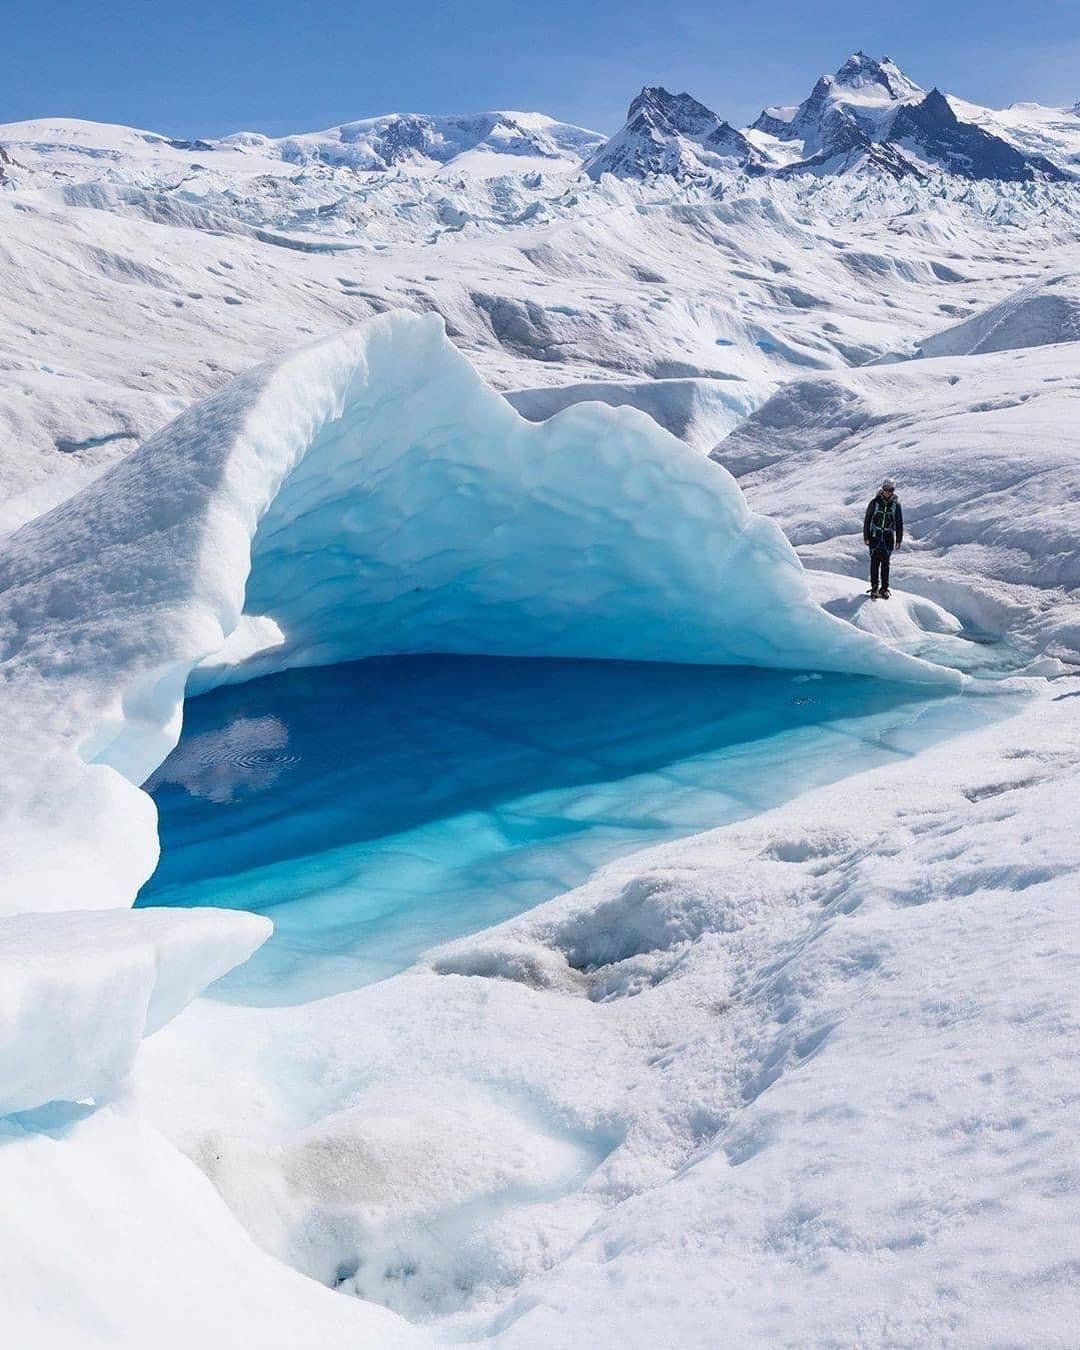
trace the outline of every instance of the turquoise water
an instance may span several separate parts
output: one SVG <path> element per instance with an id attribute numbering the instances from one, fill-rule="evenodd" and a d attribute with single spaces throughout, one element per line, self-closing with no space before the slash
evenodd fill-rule
<path id="1" fill-rule="evenodd" d="M 276 935 L 247 965 L 214 988 L 218 997 L 253 1003 L 292 1002 L 359 986 L 402 969 L 437 942 L 484 927 L 572 887 L 607 859 L 758 812 L 812 786 L 901 756 L 992 715 L 993 699 L 928 698 L 924 690 L 865 679 L 726 668 L 433 656 L 379 659 L 320 669 L 292 671 L 189 700 L 181 744 L 147 785 L 160 809 L 162 863 L 139 897 L 139 905 L 214 905 L 260 911 L 274 918 Z"/>

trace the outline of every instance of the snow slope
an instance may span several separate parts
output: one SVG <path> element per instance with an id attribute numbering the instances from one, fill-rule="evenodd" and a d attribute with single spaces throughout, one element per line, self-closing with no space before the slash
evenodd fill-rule
<path id="1" fill-rule="evenodd" d="M 1080 283 L 1074 274 L 1066 273 L 1041 280 L 955 326 L 921 341 L 918 353 L 924 356 L 975 355 L 1080 340 Z"/>
<path id="2" fill-rule="evenodd" d="M 986 354 L 910 361 L 790 384 L 716 447 L 712 454 L 736 476 L 751 503 L 778 519 L 808 565 L 854 576 L 865 575 L 865 553 L 860 534 L 863 509 L 883 472 L 895 475 L 905 512 L 906 539 L 896 565 L 901 584 L 941 603 L 983 636 L 1005 637 L 1031 655 L 1043 652 L 1080 660 L 1080 585 L 1073 515 L 1080 484 L 1078 343 L 1067 343 Z"/>
<path id="3" fill-rule="evenodd" d="M 178 142 L 149 131 L 53 118 L 0 127 L 4 178 L 0 199 L 0 373 L 0 531 L 10 530 L 82 486 L 192 403 L 254 364 L 393 308 L 442 314 L 453 338 L 496 387 L 509 390 L 676 379 L 720 381 L 731 395 L 709 399 L 712 438 L 717 439 L 791 377 L 808 369 L 840 369 L 897 349 L 1039 280 L 1047 256 L 1065 273 L 1076 252 L 1077 189 L 1072 184 L 972 182 L 944 173 L 928 183 L 873 170 L 851 185 L 836 177 L 749 175 L 740 168 L 686 183 L 668 173 L 595 183 L 583 171 L 583 158 L 600 138 L 534 114 L 498 113 L 458 118 L 390 116 L 275 141 L 250 132 L 216 141 Z M 853 116 L 863 116 L 885 86 L 857 74 L 829 86 Z M 657 105 L 657 135 L 683 116 Z M 390 157 L 392 167 L 363 169 L 350 162 Z M 771 138 L 781 164 L 795 143 Z"/>
<path id="4" fill-rule="evenodd" d="M 786 380 L 809 369 L 840 369 L 907 344 L 1038 279 L 1051 253 L 1061 273 L 1077 250 L 1068 196 L 1058 212 L 1013 193 L 941 204 L 902 187 L 872 198 L 816 182 L 812 189 L 780 183 L 717 201 L 668 202 L 629 185 L 595 189 L 595 197 L 556 220 L 502 228 L 493 237 L 476 226 L 413 242 L 330 253 L 304 252 L 253 237 L 241 221 L 192 215 L 153 195 L 136 206 L 110 196 L 75 205 L 35 193 L 0 196 L 7 284 L 0 298 L 0 427 L 0 529 L 18 524 L 127 453 L 184 407 L 269 355 L 344 329 L 387 307 L 442 313 L 454 340 L 497 387 L 513 389 L 664 378 L 715 380 L 728 398 L 714 400 L 714 440 Z"/>

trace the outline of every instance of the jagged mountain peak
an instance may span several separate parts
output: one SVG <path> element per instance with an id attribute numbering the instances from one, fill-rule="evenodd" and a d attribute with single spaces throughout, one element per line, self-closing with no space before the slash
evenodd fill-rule
<path id="1" fill-rule="evenodd" d="M 879 60 L 859 50 L 848 57 L 832 78 L 831 83 L 843 89 L 883 93 L 892 101 L 902 101 L 922 96 L 923 90 L 886 55 Z"/>
<path id="2" fill-rule="evenodd" d="M 717 118 L 716 114 L 688 93 L 672 93 L 661 85 L 645 85 L 637 97 L 630 104 L 626 117 L 628 121 L 641 112 L 651 112 L 658 116 L 675 118 L 686 116 Z"/>
<path id="3" fill-rule="evenodd" d="M 680 180 L 700 179 L 719 166 L 756 167 L 762 158 L 744 135 L 688 93 L 673 94 L 661 86 L 645 86 L 630 105 L 626 125 L 585 162 L 585 172 L 596 180 L 606 173 L 631 178 L 664 173 Z"/>
<path id="4" fill-rule="evenodd" d="M 673 94 L 661 86 L 645 86 L 629 106 L 627 117 L 629 123 L 639 116 L 667 124 L 684 134 L 693 135 L 705 134 L 722 121 L 717 114 L 687 93 Z"/>
<path id="5" fill-rule="evenodd" d="M 919 103 L 925 115 L 939 119 L 943 122 L 950 123 L 955 123 L 958 119 L 947 98 L 938 87 L 934 86 Z"/>
<path id="6" fill-rule="evenodd" d="M 781 162 L 777 171 L 786 176 L 795 173 L 887 172 L 890 176 L 924 178 L 936 171 L 967 178 L 1006 181 L 1063 180 L 1072 177 L 1071 171 L 1049 160 L 1033 138 L 1019 146 L 1002 134 L 1005 124 L 967 104 L 977 120 L 965 121 L 938 87 L 925 92 L 888 57 L 878 59 L 856 50 L 833 75 L 821 75 L 809 96 L 795 109 L 766 108 L 751 129 L 763 154 Z"/>
<path id="7" fill-rule="evenodd" d="M 1067 181 L 1071 175 L 1042 155 L 1023 151 L 1008 141 L 973 123 L 961 120 L 944 94 L 935 86 L 920 101 L 904 103 L 896 113 L 885 139 L 891 145 L 914 156 L 924 164 L 932 164 L 960 177 L 999 181 Z"/>

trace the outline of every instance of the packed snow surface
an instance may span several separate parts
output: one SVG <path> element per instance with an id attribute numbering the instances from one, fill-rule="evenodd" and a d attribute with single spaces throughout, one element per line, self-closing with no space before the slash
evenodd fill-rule
<path id="1" fill-rule="evenodd" d="M 1076 546 L 1075 504 L 1080 494 L 1080 431 L 1076 417 L 1080 392 L 1076 341 L 1044 346 L 1021 345 L 1010 351 L 899 362 L 788 384 L 716 447 L 712 454 L 735 474 L 750 502 L 776 517 L 809 566 L 865 577 L 860 513 L 883 470 L 897 477 L 909 535 L 897 559 L 906 583 L 960 617 L 975 633 L 1012 642 L 1031 656 L 1043 654 L 1080 660 L 1080 558 Z"/>

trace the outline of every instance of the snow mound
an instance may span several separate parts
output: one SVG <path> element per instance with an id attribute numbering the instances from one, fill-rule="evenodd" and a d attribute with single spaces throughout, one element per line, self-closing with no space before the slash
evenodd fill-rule
<path id="1" fill-rule="evenodd" d="M 78 495 L 10 536 L 0 550 L 0 674 L 6 691 L 0 721 L 9 767 L 0 795 L 4 868 L 0 904 L 20 910 L 127 905 L 156 862 L 153 804 L 136 789 L 176 744 L 187 677 L 202 662 L 202 681 L 235 674 L 229 637 L 243 642 L 244 674 L 386 654 L 430 652 L 659 660 L 844 671 L 949 685 L 960 677 L 889 649 L 813 604 L 801 565 L 778 527 L 749 511 L 734 480 L 633 409 L 580 404 L 537 426 L 520 417 L 449 343 L 438 317 L 391 314 L 240 378 L 192 409 Z M 260 652 L 251 638 L 256 619 L 274 643 Z"/>
<path id="2" fill-rule="evenodd" d="M 921 343 L 920 354 L 925 357 L 976 355 L 1080 340 L 1080 280 L 1071 272 L 1026 286 L 1007 298 L 958 324 L 928 338 Z"/>
<path id="3" fill-rule="evenodd" d="M 141 1040 L 168 1022 L 212 981 L 246 959 L 270 935 L 270 921 L 257 915 L 208 909 L 189 911 L 151 910 L 50 915 L 24 914 L 0 922 L 0 1117 L 53 1102 L 112 1096 L 127 1078 Z"/>
<path id="4" fill-rule="evenodd" d="M 930 660 L 965 668 L 970 662 L 970 643 L 963 635 L 963 625 L 959 619 L 942 606 L 925 597 L 893 588 L 887 601 L 871 600 L 865 578 L 857 579 L 832 572 L 809 571 L 807 575 L 812 595 L 828 612 L 842 618 L 861 630 L 879 637 L 895 649 Z"/>
<path id="5" fill-rule="evenodd" d="M 151 1127 L 117 1106 L 101 1108 L 55 1108 L 0 1122 L 0 1190 L 17 1221 L 0 1229 L 0 1264 L 5 1272 L 2 1315 L 5 1344 L 20 1347 L 70 1347 L 74 1350 L 184 1350 L 246 1345 L 275 1350 L 317 1345 L 323 1350 L 415 1350 L 431 1344 L 429 1337 L 380 1308 L 338 1296 L 279 1263 L 255 1245 L 199 1170 Z"/>
<path id="6" fill-rule="evenodd" d="M 532 421 L 543 421 L 565 408 L 581 402 L 596 401 L 613 407 L 632 406 L 645 412 L 667 431 L 700 450 L 711 449 L 718 437 L 730 431 L 754 409 L 752 396 L 739 389 L 740 381 L 697 378 L 670 378 L 635 381 L 593 381 L 508 391 L 505 396 L 521 415 Z"/>

